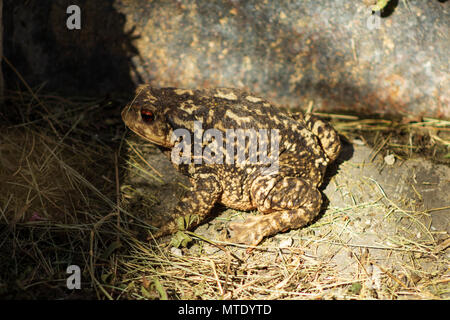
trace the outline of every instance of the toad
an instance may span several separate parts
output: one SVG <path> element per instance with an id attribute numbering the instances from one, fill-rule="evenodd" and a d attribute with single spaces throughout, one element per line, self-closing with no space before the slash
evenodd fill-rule
<path id="1" fill-rule="evenodd" d="M 181 217 L 190 222 L 189 228 L 193 228 L 206 219 L 217 202 L 230 208 L 247 211 L 256 209 L 260 214 L 248 216 L 244 222 L 231 222 L 228 227 L 231 242 L 258 245 L 265 237 L 307 225 L 320 213 L 322 197 L 318 188 L 322 183 L 327 165 L 336 159 L 341 149 L 341 145 L 337 132 L 327 123 L 309 114 L 296 118 L 276 107 L 264 99 L 238 89 L 223 88 L 196 90 L 173 88 L 155 88 L 148 85 L 142 85 L 137 88 L 135 97 L 122 111 L 122 118 L 128 128 L 141 137 L 159 146 L 171 159 L 175 167 L 190 178 L 192 186 L 175 208 L 174 219 L 159 228 L 153 236 L 158 237 L 176 232 L 178 228 L 177 220 Z"/>

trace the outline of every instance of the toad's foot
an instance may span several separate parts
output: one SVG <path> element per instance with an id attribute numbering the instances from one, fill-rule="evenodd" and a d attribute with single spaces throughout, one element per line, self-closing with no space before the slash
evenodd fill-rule
<path id="1" fill-rule="evenodd" d="M 292 229 L 297 229 L 311 222 L 317 215 L 320 211 L 322 201 L 320 192 L 308 181 L 299 177 L 267 176 L 262 176 L 253 183 L 251 191 L 253 200 L 257 207 L 259 212 L 267 214 L 260 216 L 249 216 L 244 223 L 231 223 L 229 229 L 232 234 L 230 240 L 234 242 L 256 245 L 265 237 Z"/>
<path id="2" fill-rule="evenodd" d="M 248 216 L 245 222 L 239 223 L 236 222 L 229 225 L 230 236 L 229 240 L 234 243 L 241 243 L 249 245 L 253 245 L 255 246 L 260 243 L 264 239 L 264 235 L 261 229 L 261 217 L 253 216 Z"/>
<path id="3" fill-rule="evenodd" d="M 311 214 L 309 210 L 304 208 L 299 208 L 297 209 L 280 211 L 260 216 L 249 216 L 243 223 L 230 223 L 229 227 L 230 235 L 229 241 L 236 243 L 242 243 L 254 246 L 258 245 L 263 239 L 265 237 L 289 230 L 299 228 L 311 222 L 315 215 Z"/>

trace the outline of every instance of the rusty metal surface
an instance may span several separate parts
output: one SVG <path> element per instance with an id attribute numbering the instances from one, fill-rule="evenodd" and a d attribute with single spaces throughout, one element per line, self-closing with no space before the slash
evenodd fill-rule
<path id="1" fill-rule="evenodd" d="M 62 91 L 74 91 L 78 94 L 111 91 L 127 91 L 133 82 L 148 82 L 156 86 L 205 87 L 220 86 L 243 87 L 269 99 L 280 105 L 303 106 L 311 100 L 323 110 L 347 110 L 360 112 L 425 115 L 450 118 L 449 95 L 450 89 L 448 52 L 450 52 L 449 27 L 449 2 L 433 0 L 392 0 L 391 12 L 382 17 L 378 29 L 371 19 L 371 10 L 361 1 L 322 0 L 266 1 L 211 0 L 207 1 L 178 1 L 116 0 L 112 7 L 109 1 L 69 1 L 80 6 L 83 14 L 83 30 L 75 32 L 65 30 L 65 6 L 68 0 L 40 1 L 30 11 L 32 1 L 17 5 L 11 0 L 4 3 L 17 11 L 5 22 L 15 41 L 6 41 L 8 54 L 33 85 L 46 81 L 47 88 Z M 37 37 L 28 34 L 32 29 L 41 36 Z M 24 36 L 27 45 L 16 42 Z M 23 28 L 18 17 L 29 24 Z"/>
<path id="2" fill-rule="evenodd" d="M 2 16 L 3 10 L 3 0 L 0 0 L 0 102 L 4 101 L 3 100 L 3 92 L 4 88 L 3 75 L 1 66 L 2 62 L 3 50 L 3 25 L 2 20 L 3 20 Z"/>

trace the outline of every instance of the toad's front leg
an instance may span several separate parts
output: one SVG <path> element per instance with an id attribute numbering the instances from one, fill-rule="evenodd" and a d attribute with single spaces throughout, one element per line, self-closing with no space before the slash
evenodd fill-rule
<path id="1" fill-rule="evenodd" d="M 256 204 L 258 211 L 265 214 L 261 216 L 250 216 L 242 223 L 232 223 L 229 227 L 232 242 L 243 243 L 251 245 L 257 245 L 265 237 L 289 230 L 299 228 L 309 223 L 319 214 L 322 202 L 322 198 L 318 189 L 302 178 L 294 177 L 267 176 L 256 179 L 252 185 L 251 192 L 252 200 Z"/>
<path id="2" fill-rule="evenodd" d="M 222 192 L 222 188 L 216 176 L 212 174 L 203 173 L 201 174 L 196 174 L 191 181 L 192 182 L 192 186 L 188 193 L 182 198 L 175 209 L 172 220 L 152 234 L 156 238 L 176 232 L 179 228 L 179 219 L 182 218 L 189 217 L 189 219 L 184 219 L 190 221 L 186 227 L 190 229 L 201 223 L 210 212 L 214 205 L 218 200 Z"/>

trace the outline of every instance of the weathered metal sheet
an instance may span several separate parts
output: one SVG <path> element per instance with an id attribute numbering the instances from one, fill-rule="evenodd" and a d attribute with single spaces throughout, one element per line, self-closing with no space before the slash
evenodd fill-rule
<path id="1" fill-rule="evenodd" d="M 3 50 L 3 25 L 2 21 L 3 5 L 3 0 L 0 0 L 0 104 L 3 100 L 3 94 L 4 90 L 3 75 L 1 65 L 2 64 Z"/>
<path id="2" fill-rule="evenodd" d="M 449 94 L 450 90 L 448 53 L 450 52 L 448 2 L 433 0 L 392 0 L 381 18 L 361 1 L 322 0 L 264 1 L 252 0 L 166 1 L 130 0 L 102 1 L 29 1 L 19 4 L 9 0 L 5 2 L 7 12 L 14 11 L 11 17 L 7 17 L 6 26 L 14 40 L 6 41 L 6 53 L 30 82 L 35 85 L 46 81 L 46 88 L 85 94 L 126 91 L 136 82 L 149 82 L 156 86 L 202 87 L 222 86 L 244 87 L 281 105 L 297 106 L 306 104 L 310 100 L 325 110 L 349 110 L 359 112 L 407 114 L 450 117 Z M 66 8 L 70 3 L 80 5 L 82 12 L 82 30 L 69 32 L 65 27 Z"/>

